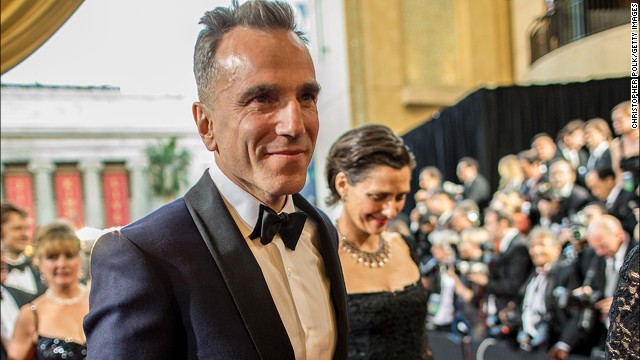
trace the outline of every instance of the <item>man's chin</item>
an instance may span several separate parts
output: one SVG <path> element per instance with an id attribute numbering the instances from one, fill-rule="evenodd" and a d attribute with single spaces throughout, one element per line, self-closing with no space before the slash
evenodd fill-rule
<path id="1" fill-rule="evenodd" d="M 273 195 L 288 195 L 295 194 L 299 192 L 303 189 L 306 180 L 306 176 L 298 178 L 292 179 L 288 176 L 275 176 L 272 180 L 271 184 L 267 187 Z"/>

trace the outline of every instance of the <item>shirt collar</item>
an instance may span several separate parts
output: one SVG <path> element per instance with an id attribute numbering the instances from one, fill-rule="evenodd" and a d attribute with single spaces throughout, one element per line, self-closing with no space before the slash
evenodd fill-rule
<path id="1" fill-rule="evenodd" d="M 28 260 L 25 254 L 23 253 L 22 252 L 16 260 L 14 260 L 10 259 L 6 257 L 5 256 L 5 261 L 7 264 L 14 265 L 20 265 L 24 263 Z"/>
<path id="2" fill-rule="evenodd" d="M 607 149 L 608 151 L 609 146 L 608 142 L 604 141 L 603 141 L 595 148 L 594 148 L 592 152 L 591 152 L 594 157 L 599 159 L 603 154 Z"/>
<path id="3" fill-rule="evenodd" d="M 233 208 L 237 214 L 240 220 L 242 220 L 249 229 L 253 230 L 258 218 L 260 201 L 233 182 L 214 163 L 209 169 L 209 174 L 216 185 L 221 195 L 229 206 Z M 295 207 L 292 198 L 292 194 L 287 196 L 282 212 L 290 213 L 295 211 Z"/>
<path id="4" fill-rule="evenodd" d="M 561 188 L 558 192 L 558 194 L 561 196 L 559 197 L 567 198 L 570 196 L 573 189 L 574 184 L 572 183 L 567 183 L 566 185 Z"/>
<path id="5" fill-rule="evenodd" d="M 619 271 L 619 269 L 622 265 L 625 259 L 627 251 L 627 249 L 629 245 L 629 240 L 625 235 L 625 239 L 621 244 L 618 250 L 615 254 L 614 256 L 616 267 L 616 271 Z"/>
<path id="6" fill-rule="evenodd" d="M 609 194 L 606 199 L 605 203 L 608 208 L 612 206 L 615 202 L 615 201 L 622 190 L 622 186 L 618 183 L 616 183 L 616 184 L 611 190 Z"/>
<path id="7" fill-rule="evenodd" d="M 507 250 L 512 240 L 518 235 L 519 231 L 519 230 L 515 228 L 510 228 L 500 241 L 500 243 L 499 247 L 500 253 L 505 253 Z"/>

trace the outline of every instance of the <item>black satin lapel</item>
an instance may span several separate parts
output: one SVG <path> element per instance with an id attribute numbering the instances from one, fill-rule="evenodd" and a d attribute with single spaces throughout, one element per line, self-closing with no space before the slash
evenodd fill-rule
<path id="1" fill-rule="evenodd" d="M 336 317 L 336 327 L 338 332 L 334 359 L 346 359 L 348 343 L 348 322 L 346 292 L 341 266 L 338 255 L 337 249 L 338 243 L 336 231 L 328 218 L 322 214 L 301 195 L 295 194 L 293 198 L 295 206 L 309 215 L 318 225 L 318 233 L 320 240 L 320 252 L 322 256 L 327 276 L 330 282 L 330 291 Z"/>
<path id="2" fill-rule="evenodd" d="M 220 271 L 249 332 L 256 348 L 262 359 L 277 360 L 294 359 L 294 352 L 284 326 L 272 298 L 259 266 L 232 218 L 207 170 L 197 184 L 188 191 L 184 198 L 188 209 L 196 225 Z"/>

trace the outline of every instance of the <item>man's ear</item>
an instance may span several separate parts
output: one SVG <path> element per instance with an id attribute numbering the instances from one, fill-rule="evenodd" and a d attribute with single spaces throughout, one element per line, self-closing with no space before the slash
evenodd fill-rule
<path id="1" fill-rule="evenodd" d="M 209 117 L 209 112 L 205 104 L 201 102 L 194 102 L 192 106 L 192 112 L 194 120 L 200 136 L 205 146 L 208 150 L 212 152 L 217 150 L 217 147 L 214 134 L 212 121 Z"/>

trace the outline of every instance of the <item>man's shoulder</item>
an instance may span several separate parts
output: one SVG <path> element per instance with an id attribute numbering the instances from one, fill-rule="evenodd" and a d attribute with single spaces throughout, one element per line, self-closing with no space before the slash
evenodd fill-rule
<path id="1" fill-rule="evenodd" d="M 524 250 L 528 255 L 528 245 L 526 237 L 522 234 L 522 233 L 519 232 L 515 233 L 511 241 L 509 246 L 509 250 L 516 251 L 520 251 Z"/>
<path id="2" fill-rule="evenodd" d="M 186 206 L 183 198 L 179 198 L 153 211 L 144 217 L 113 232 L 106 235 L 112 235 L 123 236 L 130 239 L 144 239 L 148 237 L 160 238 L 164 235 L 184 231 L 185 227 L 192 226 L 193 221 Z"/>
<path id="3" fill-rule="evenodd" d="M 576 198 L 583 199 L 587 199 L 591 197 L 591 196 L 588 190 L 582 186 L 577 184 L 574 184 L 570 196 Z"/>

